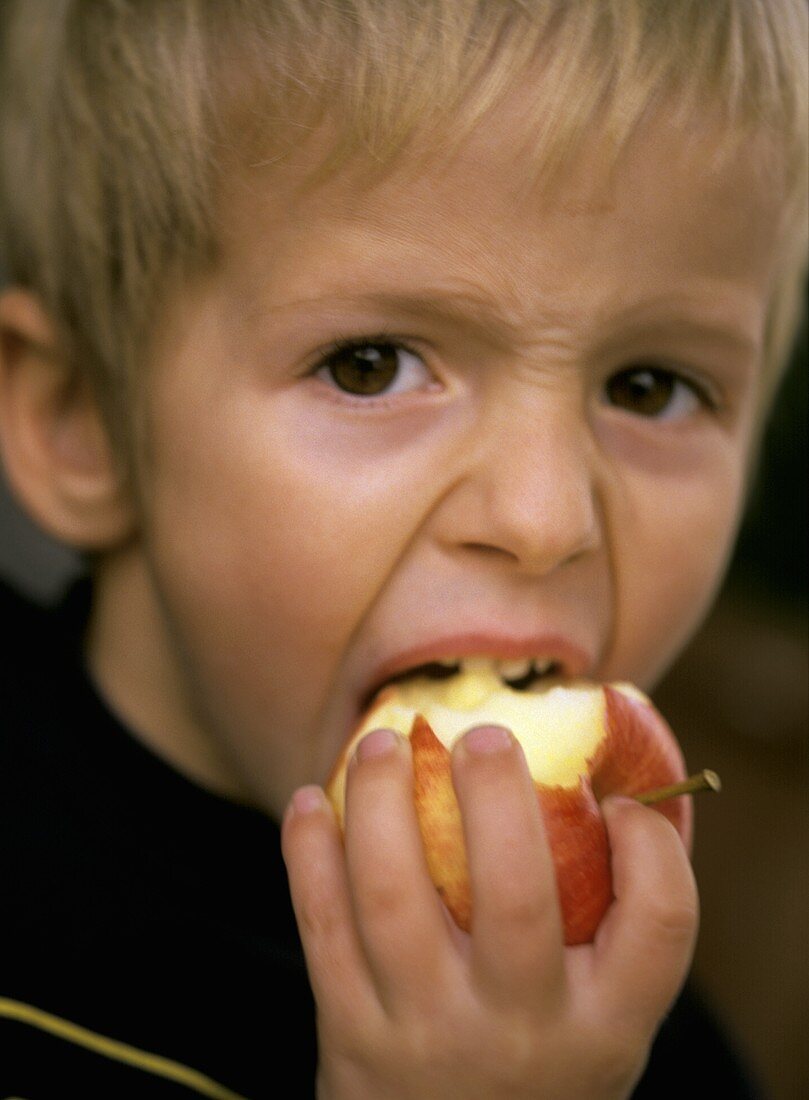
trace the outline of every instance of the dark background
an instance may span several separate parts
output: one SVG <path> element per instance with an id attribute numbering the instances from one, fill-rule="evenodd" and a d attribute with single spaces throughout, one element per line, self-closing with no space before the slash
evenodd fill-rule
<path id="1" fill-rule="evenodd" d="M 809 410 L 807 334 L 804 326 L 770 424 L 759 473 L 726 583 L 713 611 L 700 632 L 656 692 L 654 698 L 679 735 L 691 770 L 713 767 L 724 781 L 721 795 L 702 795 L 695 802 L 696 821 L 694 863 L 701 894 L 702 923 L 693 973 L 735 1035 L 773 1100 L 805 1100 L 809 1095 L 809 1047 L 806 1022 L 809 1011 L 809 622 L 807 615 L 808 507 L 807 423 Z"/>
<path id="2" fill-rule="evenodd" d="M 809 633 L 807 625 L 808 504 L 807 493 L 807 340 L 805 330 L 799 341 L 767 434 L 761 469 L 726 583 L 708 621 L 654 695 L 681 740 L 691 771 L 711 766 L 724 780 L 721 795 L 702 795 L 697 803 L 694 861 L 702 900 L 702 926 L 694 968 L 695 977 L 733 1033 L 774 1100 L 802 1100 L 809 1095 L 809 1045 L 806 1041 L 809 980 Z M 0 574 L 42 602 L 53 601 L 77 567 L 76 559 L 32 528 L 10 499 L 0 477 Z M 694 1066 L 695 1083 L 711 1068 Z"/>

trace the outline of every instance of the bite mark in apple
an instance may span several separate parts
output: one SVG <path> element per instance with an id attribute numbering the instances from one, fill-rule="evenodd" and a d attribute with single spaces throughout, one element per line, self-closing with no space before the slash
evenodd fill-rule
<path id="1" fill-rule="evenodd" d="M 647 697 L 632 685 L 550 680 L 527 692 L 505 685 L 489 661 L 467 662 L 460 673 L 448 679 L 436 680 L 421 677 L 390 684 L 380 692 L 345 745 L 326 787 L 341 826 L 344 816 L 346 766 L 357 743 L 367 732 L 380 727 L 393 728 L 411 741 L 416 811 L 430 876 L 458 927 L 470 931 L 474 918 L 461 815 L 452 782 L 451 753 L 455 741 L 470 727 L 492 724 L 508 727 L 522 746 L 543 816 L 553 859 L 566 944 L 590 943 L 613 897 L 608 837 L 599 802 L 609 794 L 633 795 L 682 781 L 687 773 L 674 733 Z M 691 804 L 689 798 L 671 798 L 653 807 L 671 820 L 688 848 L 691 842 Z"/>

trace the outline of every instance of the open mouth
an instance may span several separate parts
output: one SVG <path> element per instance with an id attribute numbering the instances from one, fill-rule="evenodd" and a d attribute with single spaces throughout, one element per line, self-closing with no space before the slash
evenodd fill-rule
<path id="1" fill-rule="evenodd" d="M 552 658 L 493 659 L 479 656 L 475 657 L 430 661 L 396 673 L 375 686 L 365 698 L 362 709 L 366 710 L 378 694 L 386 687 L 420 678 L 438 681 L 444 681 L 460 675 L 474 667 L 485 665 L 500 679 L 505 687 L 511 690 L 528 692 L 540 688 L 544 682 L 563 675 L 562 663 Z"/>

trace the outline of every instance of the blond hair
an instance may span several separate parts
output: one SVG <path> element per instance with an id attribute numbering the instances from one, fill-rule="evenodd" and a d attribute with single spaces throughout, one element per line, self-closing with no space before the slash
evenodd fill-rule
<path id="1" fill-rule="evenodd" d="M 768 377 L 775 379 L 791 347 L 800 316 L 807 244 L 807 24 L 804 0 L 262 0 L 0 0 L 0 258 L 8 279 L 35 291 L 60 324 L 74 361 L 90 380 L 119 439 L 125 438 L 127 402 L 169 272 L 192 272 L 216 261 L 217 194 L 226 165 L 271 162 L 327 117 L 335 139 L 324 173 L 358 152 L 384 167 L 417 135 L 429 135 L 436 149 L 459 142 L 492 107 L 536 70 L 542 71 L 541 98 L 525 101 L 526 127 L 543 172 L 563 166 L 596 127 L 618 153 L 645 114 L 664 98 L 677 104 L 684 124 L 712 109 L 732 142 L 763 132 L 773 134 L 786 154 L 783 174 L 786 248 L 770 315 L 766 352 Z"/>

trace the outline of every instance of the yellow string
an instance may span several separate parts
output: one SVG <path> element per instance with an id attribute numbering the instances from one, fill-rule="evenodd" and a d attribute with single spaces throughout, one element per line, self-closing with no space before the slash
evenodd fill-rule
<path id="1" fill-rule="evenodd" d="M 11 999 L 0 997 L 0 1015 L 32 1026 L 114 1060 L 134 1066 L 145 1071 L 177 1082 L 212 1100 L 244 1100 L 246 1099 L 196 1070 L 161 1056 L 140 1050 L 128 1044 L 98 1034 L 78 1025 L 29 1005 Z"/>

